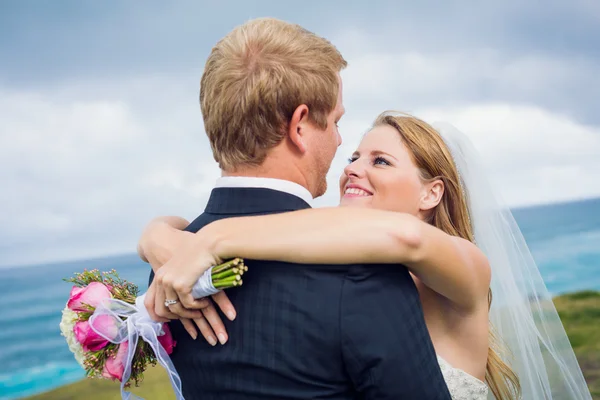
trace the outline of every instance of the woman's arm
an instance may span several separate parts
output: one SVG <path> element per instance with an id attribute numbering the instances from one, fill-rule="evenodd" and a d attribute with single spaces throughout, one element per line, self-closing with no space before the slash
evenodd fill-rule
<path id="1" fill-rule="evenodd" d="M 220 260 L 236 257 L 252 259 L 275 260 L 298 263 L 322 263 L 335 264 L 358 263 L 399 263 L 404 265 L 427 286 L 464 308 L 470 309 L 486 303 L 491 273 L 486 257 L 475 245 L 466 240 L 451 236 L 411 215 L 372 209 L 336 207 L 304 210 L 264 216 L 228 218 L 211 223 L 198 232 L 196 236 L 199 251 L 208 251 Z"/>

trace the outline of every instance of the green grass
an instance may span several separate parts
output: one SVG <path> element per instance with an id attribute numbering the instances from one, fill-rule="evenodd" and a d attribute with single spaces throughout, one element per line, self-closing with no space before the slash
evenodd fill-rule
<path id="1" fill-rule="evenodd" d="M 600 292 L 586 291 L 561 296 L 555 299 L 555 304 L 575 352 L 587 383 L 594 399 L 600 399 Z"/>
<path id="2" fill-rule="evenodd" d="M 594 399 L 600 400 L 600 292 L 588 291 L 584 291 L 557 297 L 554 301 L 576 354 L 591 392 Z M 29 400 L 81 400 L 120 400 L 119 386 L 115 383 L 103 380 L 84 380 L 38 395 L 30 397 Z M 144 381 L 139 388 L 133 388 L 132 392 L 148 400 L 158 399 L 163 400 L 175 399 L 168 378 L 161 366 L 150 368 L 146 373 Z"/>
<path id="3" fill-rule="evenodd" d="M 30 397 L 29 400 L 120 400 L 121 398 L 118 382 L 114 382 L 98 379 L 87 379 L 72 384 L 61 387 L 51 391 Z M 164 370 L 160 365 L 155 367 L 151 367 L 144 373 L 144 382 L 138 387 L 131 388 L 131 392 L 147 400 L 175 400 L 172 387 Z"/>

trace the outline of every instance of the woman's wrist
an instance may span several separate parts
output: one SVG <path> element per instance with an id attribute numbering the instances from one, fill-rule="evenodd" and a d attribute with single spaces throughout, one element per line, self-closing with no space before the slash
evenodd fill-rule
<path id="1" fill-rule="evenodd" d="M 146 229 L 140 242 L 140 246 L 143 255 L 147 260 L 153 264 L 157 264 L 161 266 L 171 258 L 173 250 L 179 245 L 176 241 L 177 234 L 180 230 L 172 226 L 166 221 L 158 219 L 152 222 Z"/>
<path id="2" fill-rule="evenodd" d="M 154 222 L 162 222 L 168 225 L 174 229 L 177 230 L 183 230 L 191 223 L 185 219 L 181 217 L 175 216 L 162 216 L 164 217 L 159 217 L 154 220 Z"/>
<path id="3" fill-rule="evenodd" d="M 216 263 L 219 263 L 231 258 L 240 256 L 238 255 L 233 255 L 228 253 L 229 247 L 230 249 L 227 231 L 228 220 L 224 219 L 210 223 L 197 232 L 195 240 L 198 245 L 198 247 L 207 252 L 214 258 Z"/>

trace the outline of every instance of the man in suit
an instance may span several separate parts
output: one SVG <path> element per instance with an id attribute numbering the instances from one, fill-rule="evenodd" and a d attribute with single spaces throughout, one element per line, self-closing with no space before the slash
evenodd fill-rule
<path id="1" fill-rule="evenodd" d="M 244 286 L 227 292 L 239 315 L 235 321 L 225 321 L 230 340 L 225 346 L 213 346 L 202 340 L 193 340 L 177 320 L 170 325 L 177 343 L 172 360 L 181 378 L 184 396 L 191 399 L 450 399 L 424 320 L 418 293 L 406 268 L 381 265 L 305 265 L 247 260 L 251 273 L 244 276 Z M 238 27 L 218 42 L 209 56 L 201 82 L 200 101 L 206 130 L 215 158 L 222 170 L 222 176 L 213 190 L 204 212 L 184 230 L 194 232 L 220 218 L 292 211 L 310 207 L 312 199 L 325 194 L 327 173 L 341 139 L 336 125 L 344 113 L 340 72 L 347 64 L 338 50 L 326 40 L 296 25 L 273 19 L 257 19 Z M 179 299 L 167 309 L 162 292 L 150 311 L 160 316 L 187 315 Z M 194 276 L 185 276 L 193 284 L 203 271 L 198 271 Z M 169 280 L 158 272 L 158 286 Z"/>

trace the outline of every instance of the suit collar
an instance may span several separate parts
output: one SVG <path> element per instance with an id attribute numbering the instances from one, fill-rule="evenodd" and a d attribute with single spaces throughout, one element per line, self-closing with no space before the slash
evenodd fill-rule
<path id="1" fill-rule="evenodd" d="M 233 187 L 219 187 L 212 190 L 205 212 L 213 214 L 226 214 L 230 215 L 241 214 L 263 214 L 267 213 L 293 211 L 311 207 L 307 202 L 296 196 L 288 193 L 276 190 L 263 188 Z"/>
<path id="2" fill-rule="evenodd" d="M 294 182 L 286 180 L 262 177 L 230 176 L 218 178 L 215 186 L 216 188 L 223 187 L 229 187 L 262 188 L 276 190 L 294 195 L 300 198 L 310 205 L 312 204 L 313 198 L 308 189 Z"/>

